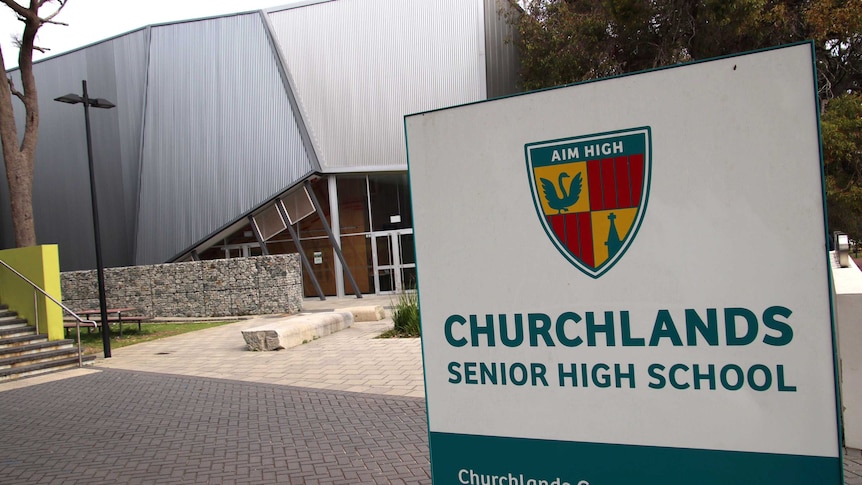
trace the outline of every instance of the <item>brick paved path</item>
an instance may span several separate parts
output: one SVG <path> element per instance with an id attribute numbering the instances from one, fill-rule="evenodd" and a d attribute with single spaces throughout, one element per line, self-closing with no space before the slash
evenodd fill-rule
<path id="1" fill-rule="evenodd" d="M 108 369 L 88 375 L 0 392 L 0 484 L 86 483 L 91 484 L 137 483 L 182 484 L 190 483 L 393 484 L 430 484 L 424 399 L 364 394 Z"/>
<path id="2" fill-rule="evenodd" d="M 862 450 L 846 449 L 844 456 L 844 475 L 845 485 L 862 485 Z"/>

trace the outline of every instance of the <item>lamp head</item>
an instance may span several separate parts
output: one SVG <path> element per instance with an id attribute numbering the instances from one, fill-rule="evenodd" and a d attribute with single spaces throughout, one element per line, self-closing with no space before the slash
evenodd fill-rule
<path id="1" fill-rule="evenodd" d="M 76 104 L 81 103 L 85 100 L 80 96 L 72 93 L 55 98 L 55 101 L 61 102 L 69 104 Z"/>
<path id="2" fill-rule="evenodd" d="M 114 108 L 116 105 L 104 98 L 90 98 L 86 101 L 88 105 L 95 108 L 100 108 L 107 109 Z M 75 104 L 84 103 L 85 101 L 83 97 L 76 94 L 67 94 L 57 98 L 55 98 L 55 101 L 71 104 Z"/>
<path id="3" fill-rule="evenodd" d="M 97 108 L 101 108 L 106 109 L 115 108 L 113 107 L 117 106 L 110 101 L 106 99 L 102 98 L 98 98 L 94 99 L 90 99 L 89 102 L 90 106 Z"/>

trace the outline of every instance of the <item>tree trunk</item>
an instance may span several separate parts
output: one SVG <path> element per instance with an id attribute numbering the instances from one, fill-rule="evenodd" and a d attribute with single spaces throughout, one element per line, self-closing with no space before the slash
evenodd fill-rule
<path id="1" fill-rule="evenodd" d="M 16 247 L 23 247 L 36 245 L 35 229 L 32 206 L 33 170 L 29 168 L 24 153 L 13 151 L 11 156 L 4 154 L 6 162 L 6 168 Z"/>
<path id="2" fill-rule="evenodd" d="M 26 18 L 19 55 L 19 64 L 23 93 L 13 93 L 10 80 L 6 79 L 4 55 L 0 49 L 0 65 L 4 70 L 4 77 L 0 84 L 0 139 L 6 170 L 16 247 L 36 246 L 36 238 L 32 202 L 34 162 L 38 135 L 39 121 L 37 91 L 33 74 L 32 51 L 36 34 L 43 21 L 37 16 L 38 4 L 32 3 L 34 10 L 16 10 L 20 16 Z M 23 140 L 19 143 L 13 108 L 13 95 L 23 101 L 25 113 L 25 123 Z"/>
<path id="3" fill-rule="evenodd" d="M 12 95 L 8 82 L 4 77 L 0 83 L 0 138 L 6 170 L 16 247 L 32 246 L 36 244 L 35 230 L 32 207 L 32 195 L 33 177 L 32 162 L 27 160 L 28 153 L 19 150 L 17 130 L 13 113 Z M 0 62 L 2 62 L 2 52 L 0 52 Z"/>

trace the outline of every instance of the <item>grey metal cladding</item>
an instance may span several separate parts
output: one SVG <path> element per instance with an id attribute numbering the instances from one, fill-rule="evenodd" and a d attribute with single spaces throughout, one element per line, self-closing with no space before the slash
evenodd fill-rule
<path id="1" fill-rule="evenodd" d="M 89 96 L 110 99 L 118 106 L 114 110 L 92 109 L 90 114 L 104 261 L 107 267 L 133 264 L 132 244 L 137 198 L 137 180 L 139 168 L 139 147 L 143 91 L 140 79 L 146 63 L 146 39 L 144 30 L 134 32 L 34 64 L 40 107 L 40 131 L 34 171 L 34 215 L 38 243 L 59 243 L 61 270 L 95 268 L 94 239 L 93 235 L 83 106 L 58 103 L 53 98 L 69 93 L 81 94 L 81 80 L 88 80 Z M 19 130 L 23 130 L 23 107 L 17 103 L 16 114 Z M 14 246 L 14 240 L 8 245 L 4 234 L 3 242 L 6 247 Z M 16 70 L 12 74 L 16 79 L 20 73 Z"/>
<path id="2" fill-rule="evenodd" d="M 514 41 L 518 31 L 511 22 L 522 12 L 513 0 L 484 0 L 485 6 L 485 47 L 487 63 L 487 90 L 488 98 L 494 98 L 514 94 L 520 91 L 518 84 L 520 64 L 517 46 Z"/>
<path id="3" fill-rule="evenodd" d="M 323 172 L 405 169 L 406 163 L 403 115 L 486 99 L 486 75 L 483 0 L 432 0 L 410 1 L 375 0 L 339 0 L 267 12 L 296 88 L 298 100 L 315 143 Z"/>
<path id="4" fill-rule="evenodd" d="M 210 235 L 230 221 L 235 220 L 311 171 L 311 166 L 260 15 L 253 13 L 198 21 L 151 27 L 150 60 L 149 64 L 135 264 L 161 263 Z"/>

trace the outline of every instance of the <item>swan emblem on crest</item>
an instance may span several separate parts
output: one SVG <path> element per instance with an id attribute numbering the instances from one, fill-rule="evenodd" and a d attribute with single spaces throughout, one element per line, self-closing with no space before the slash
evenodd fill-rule
<path id="1" fill-rule="evenodd" d="M 558 183 L 561 195 L 558 195 L 557 190 L 553 183 L 549 180 L 544 178 L 540 178 L 543 192 L 549 207 L 558 211 L 558 214 L 565 212 L 579 200 L 580 195 L 582 188 L 582 173 L 578 173 L 572 180 L 567 191 L 563 183 L 564 179 L 571 177 L 568 173 L 563 172 L 559 174 Z"/>

